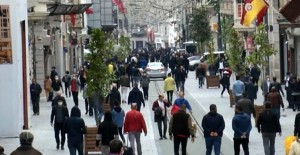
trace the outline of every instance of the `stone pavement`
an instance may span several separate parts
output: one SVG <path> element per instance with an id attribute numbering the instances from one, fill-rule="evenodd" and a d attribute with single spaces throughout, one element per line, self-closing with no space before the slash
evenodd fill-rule
<path id="1" fill-rule="evenodd" d="M 212 88 L 206 89 L 206 87 L 202 88 L 198 88 L 198 80 L 195 80 L 195 73 L 191 71 L 185 85 L 186 90 L 187 98 L 195 99 L 196 102 L 192 102 L 191 104 L 194 110 L 193 114 L 198 122 L 201 123 L 204 114 L 208 112 L 210 104 L 217 104 L 218 113 L 224 116 L 226 128 L 225 128 L 223 140 L 222 145 L 222 151 L 228 153 L 228 155 L 233 154 L 233 131 L 231 126 L 232 118 L 234 115 L 234 107 L 231 108 L 229 105 L 229 95 L 225 90 L 223 99 L 221 96 L 221 92 L 222 88 Z M 286 117 L 281 116 L 280 121 L 282 129 L 282 137 L 276 136 L 276 142 L 275 146 L 276 150 L 276 154 L 282 155 L 285 154 L 284 142 L 284 138 L 290 135 L 293 135 L 294 123 L 295 116 L 298 112 L 293 112 L 292 109 L 286 109 L 285 111 Z M 252 130 L 250 134 L 249 147 L 251 155 L 260 155 L 264 154 L 262 138 L 261 134 L 258 133 L 257 128 L 255 128 L 255 120 L 252 116 Z M 263 105 L 263 98 L 261 90 L 259 88 L 258 99 L 254 101 L 256 105 Z M 286 108 L 288 104 L 284 97 L 284 104 Z M 233 84 L 233 79 L 231 79 L 231 84 Z"/>
<path id="2" fill-rule="evenodd" d="M 40 106 L 40 116 L 33 116 L 32 109 L 30 112 L 30 131 L 34 134 L 34 138 L 33 147 L 39 150 L 45 155 L 68 155 L 69 151 L 67 147 L 67 141 L 66 139 L 65 150 L 56 150 L 56 144 L 54 136 L 54 129 L 50 126 L 51 103 L 49 102 L 47 103 L 45 97 L 41 97 Z M 146 101 L 146 107 L 141 109 L 141 113 L 142 112 L 147 125 L 148 131 L 147 137 L 143 133 L 141 137 L 142 149 L 143 155 L 157 155 L 157 150 L 154 138 L 151 116 L 150 114 L 151 108 Z M 3 146 L 5 149 L 5 154 L 9 154 L 19 146 L 19 137 L 13 137 L 11 138 L 0 138 L 0 146 Z M 79 106 L 81 110 L 81 115 L 85 122 L 87 126 L 96 126 L 95 119 L 85 114 L 85 108 L 83 99 L 80 94 L 79 101 Z M 68 106 L 69 112 L 74 105 L 72 98 L 66 98 Z M 126 104 L 121 104 L 126 113 L 130 108 L 130 106 Z"/>

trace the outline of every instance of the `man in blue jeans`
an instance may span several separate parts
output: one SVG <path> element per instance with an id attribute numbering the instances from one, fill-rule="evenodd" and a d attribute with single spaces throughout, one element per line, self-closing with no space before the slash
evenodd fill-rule
<path id="1" fill-rule="evenodd" d="M 225 127 L 225 122 L 222 115 L 218 114 L 217 112 L 217 108 L 215 104 L 211 104 L 210 107 L 210 112 L 203 117 L 202 122 L 202 127 L 204 131 L 204 135 L 206 144 L 206 155 L 211 155 L 212 151 L 213 146 L 214 148 L 214 154 L 216 155 L 220 155 L 221 141 L 223 133 L 223 131 Z"/>

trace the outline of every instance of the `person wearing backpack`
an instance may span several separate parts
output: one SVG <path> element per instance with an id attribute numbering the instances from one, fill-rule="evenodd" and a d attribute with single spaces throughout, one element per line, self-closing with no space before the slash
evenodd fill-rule
<path id="1" fill-rule="evenodd" d="M 69 71 L 66 71 L 66 75 L 63 76 L 62 80 L 64 83 L 65 89 L 65 93 L 66 97 L 72 97 L 71 96 L 70 84 L 71 82 L 71 76 L 69 75 Z M 69 96 L 68 95 L 69 93 Z"/>

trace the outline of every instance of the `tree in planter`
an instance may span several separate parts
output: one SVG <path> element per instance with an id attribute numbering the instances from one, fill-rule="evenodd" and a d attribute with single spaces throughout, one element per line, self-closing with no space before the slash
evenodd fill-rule
<path id="1" fill-rule="evenodd" d="M 227 49 L 226 54 L 228 58 L 228 62 L 231 69 L 234 72 L 238 75 L 244 76 L 246 70 L 246 66 L 245 62 L 243 62 L 241 55 L 241 53 L 243 49 L 243 42 L 239 33 L 231 26 L 232 27 L 228 27 L 225 31 L 227 35 L 226 34 L 226 39 L 228 44 L 228 48 Z"/>
<path id="2" fill-rule="evenodd" d="M 199 7 L 201 8 L 193 8 L 193 14 L 190 16 L 192 17 L 190 22 L 189 25 L 189 33 L 192 39 L 197 42 L 197 48 L 198 54 L 200 54 L 204 51 L 204 47 L 205 43 L 209 41 L 211 38 L 211 29 L 209 19 L 209 13 L 207 9 L 203 7 Z"/>
<path id="3" fill-rule="evenodd" d="M 119 47 L 114 50 L 114 53 L 116 57 L 117 57 L 119 61 L 124 61 L 126 57 L 130 54 L 131 50 L 130 46 L 131 46 L 130 42 L 130 38 L 128 37 L 123 36 L 125 35 L 121 35 L 119 39 Z"/>
<path id="4" fill-rule="evenodd" d="M 256 47 L 257 45 L 257 49 L 256 51 L 251 53 L 246 59 L 247 62 L 251 64 L 260 66 L 264 72 L 266 66 L 269 65 L 267 62 L 268 57 L 274 54 L 276 54 L 277 51 L 273 48 L 275 47 L 271 47 L 268 41 L 268 38 L 267 33 L 265 29 L 265 25 L 264 24 L 260 24 L 257 28 L 256 32 L 254 35 L 254 40 Z M 262 75 L 265 76 L 266 73 Z"/>
<path id="5" fill-rule="evenodd" d="M 113 42 L 109 33 L 104 32 L 99 29 L 93 29 L 91 36 L 90 47 L 90 52 L 87 56 L 87 60 L 90 64 L 90 66 L 88 70 L 87 69 L 87 74 L 88 94 L 91 94 L 90 95 L 96 92 L 103 97 L 107 95 L 110 90 L 110 81 L 114 80 L 113 79 L 113 76 L 109 73 L 107 65 L 105 61 L 110 59 L 112 56 Z"/>
<path id="6" fill-rule="evenodd" d="M 214 43 L 213 40 L 211 40 L 207 43 L 206 48 L 207 46 L 207 50 L 209 54 L 207 56 L 207 61 L 208 69 L 210 76 L 211 76 L 215 75 L 216 71 L 215 73 L 216 70 L 215 65 L 216 67 L 215 62 L 216 64 L 216 58 L 213 52 L 215 51 L 214 47 Z"/>

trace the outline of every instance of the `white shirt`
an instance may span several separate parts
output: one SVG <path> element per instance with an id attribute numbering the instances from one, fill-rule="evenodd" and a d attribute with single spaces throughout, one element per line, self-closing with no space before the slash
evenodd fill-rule
<path id="1" fill-rule="evenodd" d="M 163 101 L 158 100 L 159 107 L 161 108 L 163 112 L 163 116 L 165 116 L 165 106 Z"/>
<path id="2" fill-rule="evenodd" d="M 288 87 L 289 85 L 289 81 L 290 77 L 289 76 L 285 78 L 285 86 Z"/>

